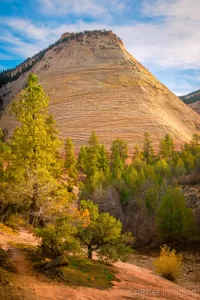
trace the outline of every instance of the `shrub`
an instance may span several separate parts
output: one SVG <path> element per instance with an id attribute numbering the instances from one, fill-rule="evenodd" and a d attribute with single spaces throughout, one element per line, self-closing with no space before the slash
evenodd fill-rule
<path id="1" fill-rule="evenodd" d="M 70 220 L 66 217 L 66 218 L 56 220 L 55 223 L 47 225 L 45 228 L 39 228 L 35 229 L 35 232 L 36 236 L 40 238 L 41 240 L 39 247 L 42 253 L 42 256 L 47 258 L 54 259 L 62 255 L 66 252 L 75 253 L 79 252 L 79 243 L 77 239 L 75 239 L 75 235 L 77 231 L 75 226 L 73 226 Z"/>
<path id="2" fill-rule="evenodd" d="M 189 239 L 192 233 L 193 228 L 194 224 L 194 217 L 191 209 L 186 207 L 185 199 L 179 188 L 169 188 L 164 196 L 161 198 L 161 202 L 157 212 L 157 222 L 160 233 L 167 239 L 171 241 L 171 240 L 180 241 L 184 241 L 186 238 Z"/>
<path id="3" fill-rule="evenodd" d="M 163 245 L 161 248 L 160 256 L 154 261 L 154 264 L 156 268 L 156 272 L 165 278 L 169 280 L 173 281 L 179 276 L 181 271 L 181 267 L 182 255 L 180 254 L 176 254 L 176 252 L 173 248 L 172 251 L 167 245 Z"/>

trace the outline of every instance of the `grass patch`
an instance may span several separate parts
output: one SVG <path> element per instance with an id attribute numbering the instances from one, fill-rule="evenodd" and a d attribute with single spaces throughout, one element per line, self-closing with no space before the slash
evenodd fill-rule
<path id="1" fill-rule="evenodd" d="M 25 251 L 33 263 L 33 267 L 38 271 L 43 273 L 50 278 L 64 283 L 71 286 L 82 286 L 100 289 L 105 289 L 109 288 L 113 286 L 113 281 L 119 281 L 116 277 L 116 272 L 113 266 L 99 261 L 93 261 L 81 256 L 76 257 L 74 256 L 68 256 L 67 259 L 69 264 L 68 267 L 60 267 L 52 269 L 44 270 L 44 266 L 52 260 L 47 258 L 45 259 L 43 258 L 39 249 L 30 245 L 21 244 L 16 244 L 14 246 Z"/>
<path id="2" fill-rule="evenodd" d="M 16 230 L 10 227 L 9 227 L 2 223 L 0 223 L 0 232 L 10 235 L 19 235 L 19 232 Z"/>
<path id="3" fill-rule="evenodd" d="M 68 257 L 69 266 L 67 267 L 58 268 L 57 271 L 58 276 L 66 283 L 73 286 L 84 286 L 96 288 L 101 289 L 106 289 L 113 286 L 112 281 L 118 281 L 114 274 L 116 273 L 113 267 L 109 265 L 105 265 L 104 263 L 97 261 L 92 261 L 82 257 Z"/>

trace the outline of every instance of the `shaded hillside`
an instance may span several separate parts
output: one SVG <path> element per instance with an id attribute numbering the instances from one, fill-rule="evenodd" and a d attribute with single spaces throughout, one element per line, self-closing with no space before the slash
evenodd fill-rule
<path id="1" fill-rule="evenodd" d="M 184 96 L 178 97 L 186 104 L 190 106 L 193 110 L 199 114 L 200 114 L 200 90 L 196 90 L 198 91 L 195 91 Z"/>
<path id="2" fill-rule="evenodd" d="M 195 102 L 200 101 L 200 90 L 196 90 L 198 91 L 195 91 L 186 95 L 178 97 L 186 104 L 191 104 Z"/>
<path id="3" fill-rule="evenodd" d="M 193 134 L 200 129 L 200 117 L 157 80 L 154 76 L 126 51 L 120 39 L 111 31 L 94 31 L 76 35 L 67 33 L 63 34 L 60 40 L 46 49 L 40 57 L 32 64 L 31 69 L 38 77 L 50 99 L 50 113 L 53 113 L 58 124 L 61 138 L 71 137 L 78 148 L 87 141 L 91 131 L 95 130 L 101 141 L 105 143 L 108 149 L 112 140 L 117 137 L 125 139 L 128 143 L 131 152 L 134 144 L 142 144 L 144 132 L 148 132 L 152 134 L 154 146 L 158 145 L 160 140 L 167 132 L 172 135 L 178 147 L 184 142 L 190 140 Z M 12 80 L 18 69 L 13 70 L 9 82 L 0 88 L 0 99 L 2 111 L 0 122 L 0 127 L 11 135 L 16 125 L 16 121 L 9 113 L 10 105 L 14 99 L 18 98 L 19 93 L 26 84 L 28 73 L 22 65 L 18 71 L 17 80 Z"/>

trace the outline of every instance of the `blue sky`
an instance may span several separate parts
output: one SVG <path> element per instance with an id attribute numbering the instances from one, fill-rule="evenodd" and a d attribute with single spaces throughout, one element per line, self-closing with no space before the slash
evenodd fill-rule
<path id="1" fill-rule="evenodd" d="M 143 64 L 164 84 L 172 90 L 175 94 L 180 95 L 191 92 L 200 88 L 200 0 L 0 0 L 0 70 L 10 68 L 15 66 L 27 58 L 38 52 L 57 40 L 65 31 L 72 32 L 96 29 L 112 29 L 123 41 L 125 46 L 130 53 Z"/>

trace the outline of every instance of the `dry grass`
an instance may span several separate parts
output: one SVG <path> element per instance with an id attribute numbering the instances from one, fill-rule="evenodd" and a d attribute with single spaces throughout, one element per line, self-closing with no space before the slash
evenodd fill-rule
<path id="1" fill-rule="evenodd" d="M 0 223 L 0 232 L 10 235 L 18 235 L 19 234 L 18 231 L 13 229 L 14 228 L 9 227 L 2 223 Z"/>

